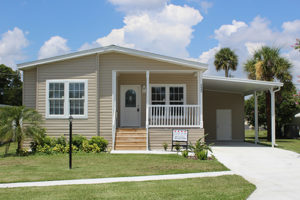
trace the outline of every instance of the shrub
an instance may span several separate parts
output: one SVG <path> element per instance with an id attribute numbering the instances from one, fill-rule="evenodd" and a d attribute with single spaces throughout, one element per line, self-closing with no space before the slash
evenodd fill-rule
<path id="1" fill-rule="evenodd" d="M 181 148 L 179 143 L 177 142 L 175 145 L 175 149 L 178 153 L 179 152 Z"/>
<path id="2" fill-rule="evenodd" d="M 207 150 L 204 150 L 200 151 L 196 153 L 195 152 L 195 156 L 198 158 L 196 159 L 203 160 L 207 160 L 208 156 L 208 151 Z"/>
<path id="3" fill-rule="evenodd" d="M 166 152 L 167 151 L 168 145 L 165 141 L 163 144 L 163 147 Z"/>
<path id="4" fill-rule="evenodd" d="M 47 136 L 45 136 L 42 141 L 41 144 L 42 145 L 43 145 L 47 144 L 48 146 L 53 147 L 57 144 L 56 138 Z"/>
<path id="5" fill-rule="evenodd" d="M 41 146 L 43 145 L 37 145 L 36 152 L 41 153 L 52 154 L 53 153 L 52 149 L 49 145 L 45 144 L 46 145 Z"/>
<path id="6" fill-rule="evenodd" d="M 61 137 L 57 138 L 57 144 L 62 144 L 60 145 L 66 146 L 67 142 L 66 138 L 63 136 L 59 136 Z"/>
<path id="7" fill-rule="evenodd" d="M 189 154 L 188 150 L 184 150 L 183 152 L 182 150 L 182 156 L 186 158 L 188 157 L 188 152 Z"/>
<path id="8" fill-rule="evenodd" d="M 207 160 L 208 156 L 208 151 L 212 152 L 211 147 L 210 149 L 210 145 L 207 145 L 204 140 L 203 140 L 206 135 L 201 138 L 197 140 L 195 146 L 190 143 L 189 147 L 194 153 L 197 158 L 201 160 Z"/>
<path id="9" fill-rule="evenodd" d="M 83 141 L 87 140 L 84 136 L 80 135 L 75 135 L 72 140 L 72 144 L 76 146 L 77 148 L 81 150 L 82 148 Z"/>
<path id="10" fill-rule="evenodd" d="M 56 144 L 55 148 L 54 146 L 52 150 L 54 151 L 52 152 L 61 153 L 65 153 L 66 151 L 66 147 L 64 145 L 60 144 Z"/>
<path id="11" fill-rule="evenodd" d="M 98 136 L 93 136 L 89 141 L 88 143 L 91 145 L 96 144 L 100 149 L 100 151 L 105 151 L 107 147 L 108 143 L 109 142 L 102 137 Z"/>
<path id="12" fill-rule="evenodd" d="M 78 146 L 72 145 L 72 153 L 74 153 L 78 151 L 79 149 L 76 147 Z M 68 144 L 65 148 L 65 152 L 68 153 L 69 153 L 69 149 L 70 149 Z"/>

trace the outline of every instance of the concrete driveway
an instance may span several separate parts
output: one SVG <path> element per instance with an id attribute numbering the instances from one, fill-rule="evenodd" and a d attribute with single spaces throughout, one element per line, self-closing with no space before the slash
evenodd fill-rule
<path id="1" fill-rule="evenodd" d="M 217 144 L 213 147 L 213 153 L 220 162 L 237 174 L 242 176 L 250 182 L 256 185 L 257 188 L 249 198 L 254 200 L 263 199 L 281 200 L 296 199 L 300 200 L 300 154 L 285 150 L 258 145 L 247 143 L 235 143 Z"/>

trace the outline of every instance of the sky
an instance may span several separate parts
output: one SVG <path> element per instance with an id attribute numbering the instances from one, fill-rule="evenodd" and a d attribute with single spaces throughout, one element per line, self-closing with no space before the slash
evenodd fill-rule
<path id="1" fill-rule="evenodd" d="M 300 36 L 300 17 L 299 10 L 300 0 L 173 0 L 66 0 L 0 0 L 1 11 L 0 16 L 0 62 L 16 69 L 16 64 L 82 50 L 104 46 L 113 44 L 152 52 L 166 55 L 199 61 L 209 65 L 206 74 L 224 76 L 224 71 L 216 72 L 213 62 L 215 53 L 221 48 L 228 47 L 235 51 L 239 58 L 238 70 L 230 74 L 235 77 L 246 78 L 247 74 L 243 71 L 243 63 L 252 56 L 254 51 L 265 45 L 281 48 L 281 54 L 293 63 L 292 73 L 296 84 L 298 75 L 300 75 L 300 52 L 295 50 L 291 47 Z"/>

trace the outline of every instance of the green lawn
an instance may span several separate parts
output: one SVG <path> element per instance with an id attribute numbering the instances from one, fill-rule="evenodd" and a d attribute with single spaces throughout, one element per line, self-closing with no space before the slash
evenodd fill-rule
<path id="1" fill-rule="evenodd" d="M 63 200 L 72 199 L 134 199 L 141 199 L 146 200 L 151 199 L 155 200 L 164 199 L 176 199 L 199 199 L 238 200 L 246 199 L 255 189 L 256 187 L 241 177 L 236 175 L 228 175 L 226 176 L 214 177 L 198 178 L 178 180 L 153 181 L 141 182 L 131 182 L 85 185 L 56 186 L 46 187 L 32 187 L 20 188 L 0 189 L 0 193 L 1 199 L 11 200 L 18 199 L 18 200 L 25 199 L 36 200 L 41 199 L 48 200 L 65 199 Z"/>
<path id="2" fill-rule="evenodd" d="M 187 173 L 198 172 L 219 171 L 228 170 L 227 168 L 216 160 L 210 160 L 204 161 L 187 159 L 175 154 L 169 155 L 132 154 L 117 154 L 99 153 L 101 154 L 77 152 L 73 154 L 73 170 L 68 170 L 68 154 L 42 155 L 32 155 L 25 157 L 10 156 L 8 157 L 0 157 L 0 183 L 30 181 L 55 180 L 70 179 L 93 178 L 116 177 L 163 174 L 168 174 Z M 3 147 L 0 151 L 3 152 Z"/>
<path id="3" fill-rule="evenodd" d="M 299 153 L 300 153 L 300 139 L 276 139 L 276 144 L 278 145 L 277 147 L 284 149 L 293 151 Z M 259 143 L 264 145 L 271 146 L 271 142 L 267 141 L 267 131 L 260 131 L 259 134 Z M 255 133 L 254 130 L 246 130 L 245 133 L 245 140 L 248 142 L 254 142 L 254 137 Z"/>

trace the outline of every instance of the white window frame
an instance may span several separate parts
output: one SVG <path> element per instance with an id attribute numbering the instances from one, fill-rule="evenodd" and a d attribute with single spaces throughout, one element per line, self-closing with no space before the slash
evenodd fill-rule
<path id="1" fill-rule="evenodd" d="M 184 98 L 183 105 L 186 105 L 186 84 L 150 84 L 150 96 L 149 94 L 150 101 L 150 105 L 152 105 L 152 87 L 164 87 L 166 88 L 166 92 L 165 96 L 166 100 L 165 102 L 167 103 L 164 105 L 170 105 L 170 97 L 169 88 L 172 87 L 183 87 Z"/>
<path id="2" fill-rule="evenodd" d="M 84 79 L 69 79 L 65 80 L 61 79 L 63 80 L 46 80 L 46 114 L 45 112 L 46 119 L 65 119 L 69 118 L 70 114 L 70 108 L 69 89 L 69 83 L 84 83 L 84 115 L 72 115 L 73 118 L 78 119 L 87 119 L 88 117 L 88 80 Z M 64 83 L 64 115 L 51 115 L 49 112 L 49 84 L 51 83 Z"/>

